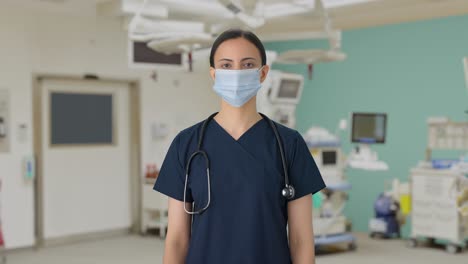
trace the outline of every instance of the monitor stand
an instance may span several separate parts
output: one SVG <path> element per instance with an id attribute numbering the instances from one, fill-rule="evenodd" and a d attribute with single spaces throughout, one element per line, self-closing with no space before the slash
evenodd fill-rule
<path id="1" fill-rule="evenodd" d="M 351 153 L 349 157 L 348 163 L 351 168 L 359 169 L 376 171 L 381 170 L 387 170 L 389 169 L 388 165 L 384 162 L 378 160 L 378 156 L 376 152 L 371 149 L 369 144 L 359 144 Z"/>

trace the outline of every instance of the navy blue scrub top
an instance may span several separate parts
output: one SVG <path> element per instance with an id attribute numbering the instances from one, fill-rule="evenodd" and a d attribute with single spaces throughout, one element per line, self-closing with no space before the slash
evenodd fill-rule
<path id="1" fill-rule="evenodd" d="M 206 211 L 193 217 L 192 230 L 186 264 L 228 264 L 291 263 L 287 234 L 287 200 L 280 194 L 285 185 L 280 153 L 272 128 L 265 119 L 258 121 L 236 141 L 213 118 L 207 126 L 202 147 L 206 152 L 210 160 L 211 186 L 211 203 Z M 290 180 L 296 191 L 294 199 L 315 193 L 326 186 L 303 138 L 298 132 L 275 122 L 283 142 Z M 172 198 L 183 201 L 186 163 L 191 154 L 197 149 L 198 138 L 202 122 L 180 132 L 172 142 L 159 173 L 154 189 Z M 195 210 L 203 208 L 207 202 L 207 183 L 205 161 L 199 154 L 192 162 L 187 191 L 187 202 L 195 202 Z"/>

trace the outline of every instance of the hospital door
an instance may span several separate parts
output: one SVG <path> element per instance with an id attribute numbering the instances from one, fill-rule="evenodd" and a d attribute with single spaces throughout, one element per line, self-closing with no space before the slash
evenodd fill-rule
<path id="1" fill-rule="evenodd" d="M 130 101 L 128 84 L 117 82 L 103 82 L 95 80 L 53 79 L 41 79 L 39 86 L 40 102 L 38 111 L 40 111 L 40 151 L 39 155 L 40 181 L 37 191 L 41 202 L 37 211 L 40 217 L 38 227 L 44 241 L 83 235 L 129 229 L 131 225 L 130 190 Z"/>

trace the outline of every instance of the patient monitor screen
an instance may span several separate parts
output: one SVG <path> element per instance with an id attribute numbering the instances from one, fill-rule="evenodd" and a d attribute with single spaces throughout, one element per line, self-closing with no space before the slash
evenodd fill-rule
<path id="1" fill-rule="evenodd" d="M 299 80 L 290 80 L 284 79 L 282 80 L 281 80 L 279 89 L 278 94 L 278 98 L 295 99 L 299 96 L 299 91 L 301 83 Z"/>
<path id="2" fill-rule="evenodd" d="M 352 121 L 352 142 L 363 143 L 384 143 L 386 135 L 386 114 L 364 113 L 354 113 Z"/>
<path id="3" fill-rule="evenodd" d="M 336 165 L 337 163 L 337 155 L 336 151 L 323 151 L 322 154 L 322 161 L 323 165 Z"/>

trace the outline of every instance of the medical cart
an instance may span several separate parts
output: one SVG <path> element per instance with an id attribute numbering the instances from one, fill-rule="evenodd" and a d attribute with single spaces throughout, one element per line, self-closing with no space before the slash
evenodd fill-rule
<path id="1" fill-rule="evenodd" d="M 467 173 L 454 167 L 450 166 L 449 162 L 444 163 L 439 160 L 432 159 L 432 151 L 437 149 L 448 150 L 468 150 L 468 123 L 454 123 L 444 119 L 433 120 L 433 119 L 429 121 L 429 136 L 426 162 L 421 162 L 419 166 L 411 170 L 410 178 L 411 184 L 412 210 L 411 208 L 412 224 L 411 237 L 408 241 L 408 245 L 412 247 L 417 247 L 420 237 L 431 242 L 444 241 L 446 251 L 450 253 L 457 253 L 467 245 L 468 233 L 468 215 L 467 211 L 468 201 L 467 195 L 468 191 L 468 180 Z"/>
<path id="2" fill-rule="evenodd" d="M 147 234 L 148 229 L 155 228 L 159 229 L 159 235 L 161 238 L 165 238 L 167 228 L 168 224 L 168 200 L 167 196 L 153 190 L 154 182 L 155 184 L 156 179 L 146 179 L 143 185 L 142 198 L 142 231 L 141 229 L 142 234 Z"/>
<path id="3" fill-rule="evenodd" d="M 324 202 L 324 207 L 318 215 L 314 214 L 313 225 L 315 244 L 316 250 L 323 246 L 338 244 L 346 244 L 349 250 L 356 250 L 356 238 L 350 233 L 351 225 L 347 218 L 342 214 L 347 198 L 346 190 L 347 191 L 351 189 L 351 185 L 348 183 L 341 183 L 343 184 L 327 185 L 325 192 L 327 192 L 328 200 Z M 326 213 L 330 209 L 326 207 L 333 207 L 333 213 Z M 327 203 L 331 203 L 328 206 Z"/>
<path id="4" fill-rule="evenodd" d="M 326 188 L 316 195 L 323 197 L 320 207 L 314 209 L 313 227 L 315 244 L 316 249 L 326 246 L 338 244 L 346 244 L 349 250 L 356 250 L 356 239 L 351 233 L 351 222 L 342 214 L 348 199 L 347 191 L 351 190 L 351 184 L 346 181 L 345 172 L 345 159 L 342 153 L 340 141 L 336 140 L 307 141 L 309 149 L 323 177 Z"/>

